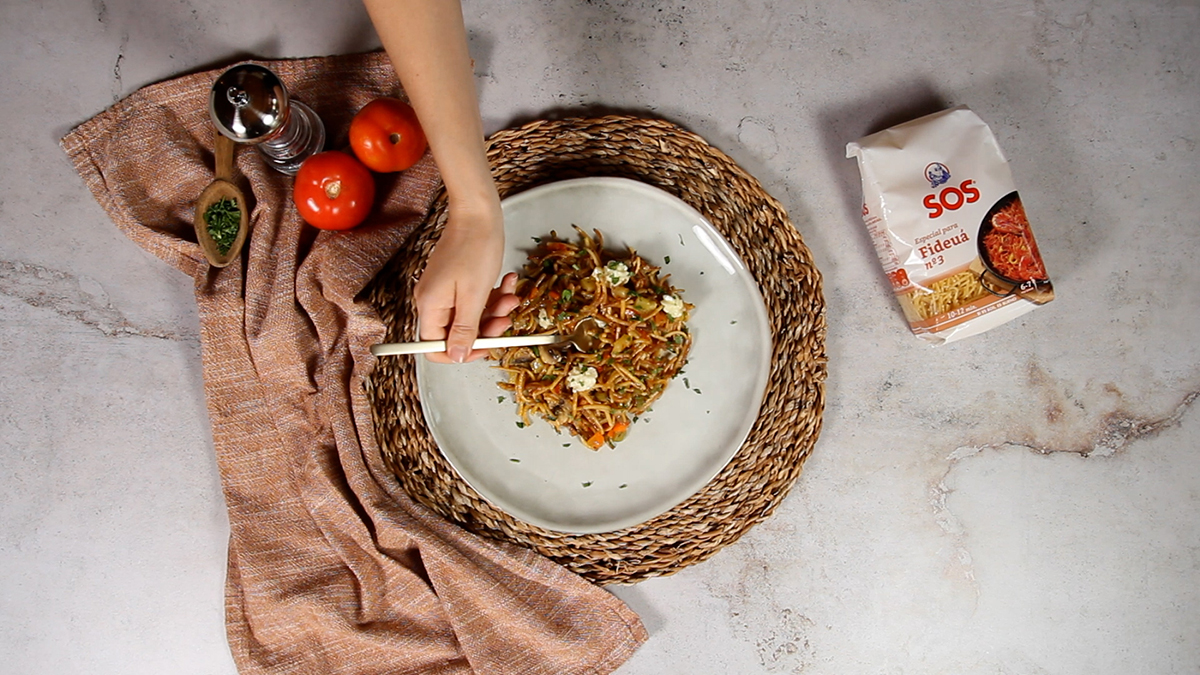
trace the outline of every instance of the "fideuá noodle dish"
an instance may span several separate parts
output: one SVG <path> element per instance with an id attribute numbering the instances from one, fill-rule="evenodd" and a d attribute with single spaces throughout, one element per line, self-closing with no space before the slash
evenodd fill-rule
<path id="1" fill-rule="evenodd" d="M 645 182 L 595 175 L 539 185 L 504 198 L 505 255 L 500 269 L 527 277 L 520 290 L 535 301 L 513 311 L 521 331 L 549 334 L 570 333 L 579 315 L 590 313 L 606 324 L 600 345 L 582 354 L 567 346 L 511 354 L 513 369 L 524 373 L 522 388 L 530 402 L 516 404 L 516 392 L 497 388 L 515 374 L 497 369 L 501 361 L 487 360 L 452 366 L 416 359 L 415 368 L 423 418 L 442 455 L 467 484 L 491 504 L 520 520 L 558 532 L 606 532 L 629 527 L 660 515 L 702 489 L 730 462 L 753 431 L 772 371 L 773 332 L 757 281 L 732 245 L 703 215 L 677 197 Z M 567 378 L 585 392 L 571 391 Z"/>
<path id="2" fill-rule="evenodd" d="M 598 229 L 590 233 L 573 226 L 577 239 L 561 239 L 555 230 L 538 239 L 522 270 L 516 291 L 522 302 L 513 313 L 510 335 L 571 334 L 582 321 L 589 320 L 595 325 L 596 348 L 586 353 L 557 347 L 524 347 L 492 351 L 490 356 L 505 376 L 499 387 L 512 392 L 522 425 L 530 425 L 537 416 L 560 432 L 567 431 L 593 450 L 622 441 L 640 416 L 648 410 L 685 365 L 693 339 L 686 324 L 693 306 L 683 299 L 683 291 L 673 286 L 662 270 L 629 248 L 617 251 L 605 249 L 603 235 Z"/>

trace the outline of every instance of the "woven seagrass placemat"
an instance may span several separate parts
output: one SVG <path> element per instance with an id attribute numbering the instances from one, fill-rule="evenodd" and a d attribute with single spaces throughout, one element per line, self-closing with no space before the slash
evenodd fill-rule
<path id="1" fill-rule="evenodd" d="M 671 573 L 705 560 L 771 514 L 789 491 L 820 432 L 824 402 L 826 324 L 821 278 L 809 251 L 779 203 L 731 159 L 698 136 L 662 120 L 617 115 L 535 122 L 494 134 L 488 141 L 488 157 L 502 198 L 542 184 L 584 176 L 614 176 L 635 179 L 670 192 L 700 211 L 728 240 L 759 284 L 774 335 L 769 382 L 758 418 L 745 442 L 727 466 L 704 488 L 673 509 L 638 526 L 602 534 L 567 534 L 543 529 L 515 519 L 486 501 L 462 480 L 439 451 L 425 423 L 418 395 L 414 359 L 381 359 L 367 384 L 378 440 L 388 463 L 412 497 L 445 517 L 479 534 L 529 547 L 599 584 L 628 583 Z M 377 277 L 367 292 L 388 328 L 388 341 L 414 340 L 416 319 L 411 290 L 447 218 L 444 191 L 408 246 Z"/>

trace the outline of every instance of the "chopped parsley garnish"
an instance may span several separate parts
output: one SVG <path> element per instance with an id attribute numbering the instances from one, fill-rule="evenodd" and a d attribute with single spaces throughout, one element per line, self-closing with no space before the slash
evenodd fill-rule
<path id="1" fill-rule="evenodd" d="M 241 212 L 235 199 L 222 198 L 210 206 L 204 213 L 204 217 L 209 235 L 215 244 L 220 254 L 224 255 L 228 252 L 236 238 L 240 227 Z"/>

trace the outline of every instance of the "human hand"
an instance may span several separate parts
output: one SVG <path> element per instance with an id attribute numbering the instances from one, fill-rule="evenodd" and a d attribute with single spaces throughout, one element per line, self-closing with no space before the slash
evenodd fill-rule
<path id="1" fill-rule="evenodd" d="M 520 303 L 515 294 L 516 274 L 507 274 L 498 288 L 491 287 L 500 272 L 504 248 L 503 218 L 497 199 L 480 207 L 463 208 L 451 201 L 449 219 L 414 290 L 414 299 L 420 321 L 420 339 L 425 340 L 447 340 L 447 352 L 426 355 L 429 360 L 442 363 L 462 363 L 486 356 L 487 350 L 472 350 L 471 345 L 478 335 L 494 337 L 504 332 L 511 323 L 508 314 Z"/>

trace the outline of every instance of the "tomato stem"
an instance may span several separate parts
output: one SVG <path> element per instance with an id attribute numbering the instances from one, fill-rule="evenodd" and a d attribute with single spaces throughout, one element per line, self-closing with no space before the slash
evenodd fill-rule
<path id="1" fill-rule="evenodd" d="M 324 188 L 326 196 L 330 199 L 336 199 L 340 194 L 342 185 L 340 180 L 334 180 L 325 184 Z"/>
<path id="2" fill-rule="evenodd" d="M 395 133 L 390 134 L 389 138 L 390 142 L 394 145 L 398 145 L 402 139 L 402 134 L 393 132 Z"/>

